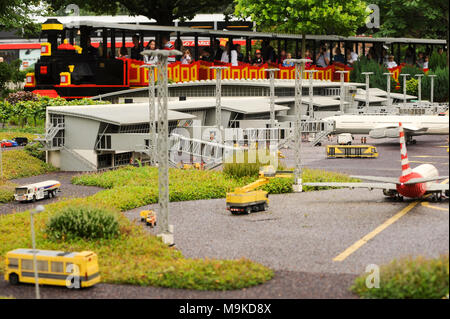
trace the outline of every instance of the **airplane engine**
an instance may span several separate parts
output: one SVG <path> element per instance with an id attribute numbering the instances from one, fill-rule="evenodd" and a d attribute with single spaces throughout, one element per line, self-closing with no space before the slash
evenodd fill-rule
<path id="1" fill-rule="evenodd" d="M 404 176 L 400 177 L 400 182 L 406 182 L 414 178 L 427 178 L 438 177 L 438 171 L 433 165 L 429 164 L 422 164 L 412 170 L 411 174 Z M 427 188 L 430 182 L 426 183 L 408 184 L 403 184 L 397 185 L 397 191 L 402 195 L 406 197 L 415 198 L 423 196 L 426 192 Z"/>
<path id="2" fill-rule="evenodd" d="M 385 132 L 385 128 L 379 128 L 381 129 L 376 129 L 369 131 L 369 135 L 370 137 L 375 139 L 380 138 L 385 138 L 386 136 Z"/>
<path id="3" fill-rule="evenodd" d="M 399 136 L 399 132 L 398 128 L 388 128 L 390 129 L 385 129 L 385 133 L 386 137 L 391 138 L 398 138 Z"/>

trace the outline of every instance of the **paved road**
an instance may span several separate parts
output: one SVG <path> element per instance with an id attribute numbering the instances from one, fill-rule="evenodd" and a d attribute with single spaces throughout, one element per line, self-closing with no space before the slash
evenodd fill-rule
<path id="1" fill-rule="evenodd" d="M 98 187 L 75 185 L 71 184 L 71 178 L 76 174 L 72 172 L 55 172 L 37 176 L 10 180 L 12 182 L 21 185 L 40 182 L 47 180 L 57 180 L 61 182 L 61 191 L 56 198 L 40 200 L 34 203 L 30 202 L 26 202 L 22 203 L 14 201 L 0 205 L 0 215 L 24 211 L 32 208 L 39 204 L 44 205 L 69 198 L 83 197 L 92 195 L 103 189 Z"/>

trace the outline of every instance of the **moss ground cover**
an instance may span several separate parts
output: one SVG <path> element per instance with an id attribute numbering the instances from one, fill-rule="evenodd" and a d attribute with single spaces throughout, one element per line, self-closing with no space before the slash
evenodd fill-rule
<path id="1" fill-rule="evenodd" d="M 86 198 L 72 199 L 46 205 L 46 211 L 36 216 L 37 246 L 41 249 L 49 249 L 69 251 L 93 250 L 98 254 L 102 282 L 160 286 L 176 288 L 211 290 L 238 289 L 262 283 L 273 277 L 273 271 L 262 265 L 246 259 L 232 260 L 198 259 L 185 259 L 180 251 L 166 246 L 160 240 L 126 218 L 119 212 L 157 202 L 158 198 L 157 177 L 157 168 L 147 167 L 125 167 L 117 170 L 96 174 L 77 175 L 73 179 L 73 183 L 86 185 L 99 186 L 107 189 Z M 51 217 L 69 207 L 96 207 L 114 211 L 118 214 L 120 236 L 108 239 L 56 238 L 46 233 L 46 227 Z M 227 191 L 254 181 L 257 177 L 248 177 L 234 178 L 220 172 L 170 169 L 170 197 L 172 201 L 192 200 L 225 197 Z M 29 212 L 0 216 L 0 271 L 4 271 L 4 256 L 6 252 L 15 248 L 31 246 Z M 292 179 L 286 179 L 275 179 L 265 186 L 272 193 L 292 192 Z M 347 178 L 343 175 L 332 174 L 328 178 Z M 317 171 L 310 176 L 316 177 L 324 172 Z"/>
<path id="2" fill-rule="evenodd" d="M 449 254 L 433 259 L 429 259 L 422 257 L 413 258 L 409 257 L 398 260 L 395 260 L 388 264 L 380 267 L 380 277 L 379 288 L 372 288 L 370 289 L 366 287 L 366 280 L 367 274 L 358 277 L 352 287 L 352 291 L 364 298 L 372 298 L 409 299 L 413 298 L 424 299 L 436 298 L 434 299 L 448 298 L 449 288 Z"/>
<path id="3" fill-rule="evenodd" d="M 165 287 L 207 290 L 216 290 L 237 289 L 247 287 L 265 282 L 273 277 L 273 272 L 266 267 L 246 259 L 234 260 L 194 259 L 187 259 L 182 256 L 181 252 L 173 248 L 169 248 L 156 237 L 147 233 L 144 229 L 134 224 L 116 210 L 118 214 L 120 233 L 119 237 L 108 239 L 93 239 L 89 240 L 77 238 L 58 240 L 50 238 L 45 231 L 48 218 L 67 207 L 89 205 L 110 210 L 114 209 L 109 204 L 106 208 L 103 203 L 96 202 L 92 197 L 68 200 L 47 205 L 44 212 L 36 216 L 35 222 L 37 246 L 41 249 L 48 249 L 70 251 L 92 250 L 98 254 L 102 282 L 128 284 L 160 286 Z M 7 251 L 21 247 L 31 247 L 30 220 L 28 212 L 0 216 L 0 271 L 4 273 L 4 256 Z"/>
<path id="4" fill-rule="evenodd" d="M 18 186 L 14 183 L 12 183 L 3 179 L 0 179 L 0 203 L 5 203 L 13 200 L 14 199 L 14 195 L 15 187 Z"/>
<path id="5" fill-rule="evenodd" d="M 47 173 L 55 170 L 55 168 L 32 156 L 23 150 L 10 150 L 2 153 L 3 173 L 5 179 L 14 179 L 19 178 L 39 175 Z"/>

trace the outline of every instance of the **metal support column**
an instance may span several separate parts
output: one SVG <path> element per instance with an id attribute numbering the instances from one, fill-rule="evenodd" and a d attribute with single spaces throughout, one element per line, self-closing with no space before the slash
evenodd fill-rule
<path id="1" fill-rule="evenodd" d="M 425 74 L 417 74 L 414 76 L 418 77 L 418 98 L 420 104 L 422 100 L 421 97 L 421 80 L 424 75 Z"/>
<path id="2" fill-rule="evenodd" d="M 220 136 L 217 140 L 221 144 L 223 139 L 222 122 L 222 118 L 221 101 L 221 90 L 222 70 L 227 68 L 225 67 L 210 67 L 210 69 L 212 69 L 216 70 L 216 106 L 215 121 L 216 127 Z"/>
<path id="3" fill-rule="evenodd" d="M 405 107 L 406 105 L 406 86 L 407 76 L 411 75 L 409 74 L 401 74 L 399 75 L 403 77 L 403 103 Z"/>
<path id="4" fill-rule="evenodd" d="M 280 69 L 275 68 L 271 68 L 269 69 L 265 69 L 265 71 L 269 73 L 270 81 L 270 128 L 274 128 L 275 126 L 275 107 L 274 109 L 275 101 L 275 79 L 274 81 L 275 76 L 275 72 L 279 71 Z"/>
<path id="5" fill-rule="evenodd" d="M 344 114 L 344 78 L 345 74 L 349 73 L 349 71 L 336 71 L 336 73 L 340 73 L 340 113 L 343 114 Z"/>
<path id="6" fill-rule="evenodd" d="M 390 96 L 391 88 L 391 75 L 392 77 L 393 73 L 389 73 L 389 72 L 387 73 L 383 73 L 387 78 L 387 107 L 390 108 L 391 106 L 391 100 Z"/>
<path id="7" fill-rule="evenodd" d="M 431 89 L 430 96 L 430 101 L 432 105 L 434 101 L 434 78 L 437 76 L 435 75 L 428 75 L 431 79 L 431 86 L 430 91 Z"/>
<path id="8" fill-rule="evenodd" d="M 374 74 L 372 73 L 374 72 L 363 72 L 361 73 L 365 75 L 366 91 L 366 106 L 365 113 L 368 112 L 369 108 L 369 97 L 370 79 L 370 75 Z"/>
<path id="9" fill-rule="evenodd" d="M 295 161 L 296 163 L 294 173 L 295 179 L 293 187 L 294 192 L 302 192 L 302 180 L 301 157 L 301 139 L 302 135 L 301 124 L 301 116 L 302 94 L 302 84 L 304 64 L 312 61 L 309 59 L 288 59 L 287 63 L 295 63 L 295 124 L 294 128 L 295 132 L 295 140 L 296 144 L 295 151 Z"/>
<path id="10" fill-rule="evenodd" d="M 164 243 L 170 245 L 174 245 L 173 230 L 169 228 L 168 219 L 169 187 L 168 162 L 169 157 L 168 148 L 168 87 L 167 64 L 167 60 L 169 56 L 182 55 L 181 51 L 175 50 L 146 50 L 141 53 L 143 55 L 156 55 L 158 58 L 158 87 L 157 94 L 158 116 L 158 140 L 157 144 L 158 152 L 158 171 L 159 193 L 159 207 L 158 230 L 158 237 L 161 237 Z"/>

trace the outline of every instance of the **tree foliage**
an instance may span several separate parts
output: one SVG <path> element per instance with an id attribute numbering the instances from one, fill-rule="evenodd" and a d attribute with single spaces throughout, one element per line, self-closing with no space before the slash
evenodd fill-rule
<path id="1" fill-rule="evenodd" d="M 32 15 L 42 15 L 46 9 L 46 5 L 40 0 L 0 0 L 0 30 L 5 30 L 20 29 L 23 33 L 23 35 L 27 36 L 33 34 L 37 31 L 39 26 L 34 23 L 31 18 Z"/>
<path id="2" fill-rule="evenodd" d="M 245 18 L 250 17 L 260 27 L 270 28 L 276 31 L 289 33 L 312 34 L 318 35 L 325 34 L 333 34 L 346 36 L 352 35 L 356 32 L 357 28 L 363 25 L 367 15 L 365 2 L 356 0 L 271 0 L 235 0 L 235 15 Z"/>
<path id="3" fill-rule="evenodd" d="M 211 12 L 220 8 L 224 8 L 233 1 L 231 0 L 198 0 L 189 2 L 177 0 L 121 0 L 117 1 L 101 0 L 49 0 L 53 8 L 57 10 L 66 6 L 72 3 L 77 5 L 82 9 L 88 10 L 98 14 L 115 14 L 126 11 L 131 15 L 142 15 L 152 19 L 156 20 L 158 25 L 173 25 L 173 21 L 177 19 L 183 20 L 186 19 L 192 19 L 197 13 L 204 12 Z"/>

